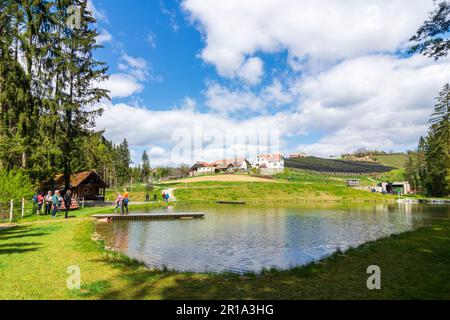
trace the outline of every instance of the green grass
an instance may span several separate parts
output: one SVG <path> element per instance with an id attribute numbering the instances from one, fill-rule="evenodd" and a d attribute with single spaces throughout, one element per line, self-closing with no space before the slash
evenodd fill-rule
<path id="1" fill-rule="evenodd" d="M 377 155 L 373 157 L 374 160 L 382 164 L 383 165 L 390 167 L 397 168 L 401 169 L 405 167 L 405 165 L 407 158 L 407 154 L 401 153 L 399 154 L 395 154 Z"/>
<path id="2" fill-rule="evenodd" d="M 370 243 L 307 266 L 286 271 L 266 270 L 260 275 L 250 274 L 243 276 L 228 273 L 222 274 L 205 274 L 179 273 L 161 270 L 149 270 L 138 263 L 119 254 L 103 250 L 103 242 L 94 242 L 91 238 L 94 228 L 92 221 L 81 219 L 71 219 L 67 221 L 45 221 L 35 222 L 0 231 L 0 299 L 450 299 L 450 222 L 446 220 L 435 220 L 432 226 Z M 381 269 L 382 289 L 378 291 L 369 291 L 366 286 L 367 275 L 366 270 L 369 265 L 378 265 Z M 72 265 L 78 265 L 81 270 L 81 290 L 70 290 L 66 288 L 67 268 Z M 86 210 L 79 214 L 86 217 L 91 213 Z"/>
<path id="3" fill-rule="evenodd" d="M 378 174 L 374 176 L 375 179 L 380 182 L 394 182 L 405 181 L 406 179 L 405 173 L 405 169 L 398 169 L 396 170 L 392 170 L 392 171 L 381 174 Z"/>
<path id="4" fill-rule="evenodd" d="M 276 183 L 270 182 L 223 182 L 219 181 L 201 182 L 182 183 L 172 186 L 176 188 L 175 195 L 178 201 L 206 201 L 210 202 L 220 200 L 232 201 L 267 202 L 293 202 L 316 201 L 392 201 L 394 198 L 380 194 L 375 194 L 370 192 L 357 190 L 346 186 L 346 179 L 356 177 L 347 177 L 343 176 L 335 177 L 328 177 L 323 175 L 293 170 L 287 170 L 283 173 L 276 175 L 277 180 Z M 359 177 L 365 186 L 375 183 L 367 177 Z"/>
<path id="5" fill-rule="evenodd" d="M 132 185 L 128 185 L 115 188 L 113 187 L 106 190 L 105 199 L 107 201 L 114 201 L 117 196 L 117 192 L 123 193 L 125 186 L 130 195 L 130 201 L 141 202 L 145 201 L 145 197 L 147 192 L 149 193 L 151 199 L 153 199 L 153 194 L 157 194 L 159 201 L 162 190 L 165 188 L 158 184 L 154 184 L 153 190 L 148 191 L 145 185 L 141 183 L 136 183 Z"/>

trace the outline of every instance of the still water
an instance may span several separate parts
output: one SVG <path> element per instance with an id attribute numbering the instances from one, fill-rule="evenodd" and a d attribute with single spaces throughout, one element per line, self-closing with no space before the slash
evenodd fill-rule
<path id="1" fill-rule="evenodd" d="M 150 267 L 167 268 L 182 271 L 211 272 L 231 271 L 236 272 L 259 271 L 263 268 L 275 267 L 279 269 L 284 269 L 300 265 L 323 258 L 339 249 L 343 250 L 394 234 L 411 230 L 430 224 L 434 218 L 450 218 L 450 206 L 406 204 L 346 205 L 336 204 L 308 206 L 247 206 L 225 205 L 180 206 L 168 208 L 169 212 L 205 212 L 205 219 L 182 221 L 117 221 L 110 223 L 98 223 L 97 230 L 107 245 L 143 262 Z M 147 212 L 162 212 L 156 210 Z"/>

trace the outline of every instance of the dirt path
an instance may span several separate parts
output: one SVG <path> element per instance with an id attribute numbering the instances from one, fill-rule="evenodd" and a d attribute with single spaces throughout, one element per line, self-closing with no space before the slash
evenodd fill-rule
<path id="1" fill-rule="evenodd" d="M 164 188 L 163 193 L 169 194 L 169 201 L 177 201 L 175 196 L 174 193 L 174 191 L 178 188 L 167 188 L 169 189 L 165 189 Z"/>
<path id="2" fill-rule="evenodd" d="M 175 183 L 179 182 L 183 183 L 206 182 L 213 181 L 220 182 L 218 181 L 227 182 L 259 182 L 274 183 L 278 183 L 278 181 L 273 179 L 264 178 L 245 175 L 214 175 L 212 176 L 201 176 L 197 177 L 189 178 L 173 181 L 170 183 Z"/>

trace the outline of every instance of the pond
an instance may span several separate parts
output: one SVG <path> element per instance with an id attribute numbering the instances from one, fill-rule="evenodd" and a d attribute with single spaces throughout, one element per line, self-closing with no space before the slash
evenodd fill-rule
<path id="1" fill-rule="evenodd" d="M 169 208 L 163 212 L 205 212 L 205 219 L 182 221 L 117 221 L 97 224 L 97 231 L 105 241 L 106 245 L 114 248 L 137 260 L 144 262 L 147 266 L 160 268 L 164 267 L 180 271 L 211 272 L 230 271 L 240 273 L 251 271 L 258 272 L 265 268 L 287 269 L 321 259 L 337 251 L 359 246 L 363 243 L 429 225 L 434 218 L 450 218 L 450 206 L 407 204 L 350 204 L 321 204 L 301 206 L 284 206 L 270 205 L 262 206 L 208 205 L 178 206 Z M 162 212 L 160 209 L 146 212 Z"/>

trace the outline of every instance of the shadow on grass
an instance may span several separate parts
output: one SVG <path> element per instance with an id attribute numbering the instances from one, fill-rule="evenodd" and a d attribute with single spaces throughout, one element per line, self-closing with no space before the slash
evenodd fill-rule
<path id="1" fill-rule="evenodd" d="M 10 248 L 0 249 L 0 255 L 7 254 L 19 254 L 27 252 L 38 251 L 40 248 L 40 246 L 38 246 L 27 248 L 23 248 L 15 247 L 13 244 Z M 34 244 L 30 244 L 30 246 L 32 245 Z"/>
<path id="2" fill-rule="evenodd" d="M 17 226 L 11 228 L 0 230 L 0 240 L 3 244 L 0 244 L 0 255 L 7 254 L 17 254 L 39 250 L 41 247 L 41 243 L 22 241 L 24 242 L 14 242 L 15 240 L 31 238 L 43 236 L 47 235 L 49 233 L 44 232 L 39 228 L 33 228 L 29 226 Z"/>

